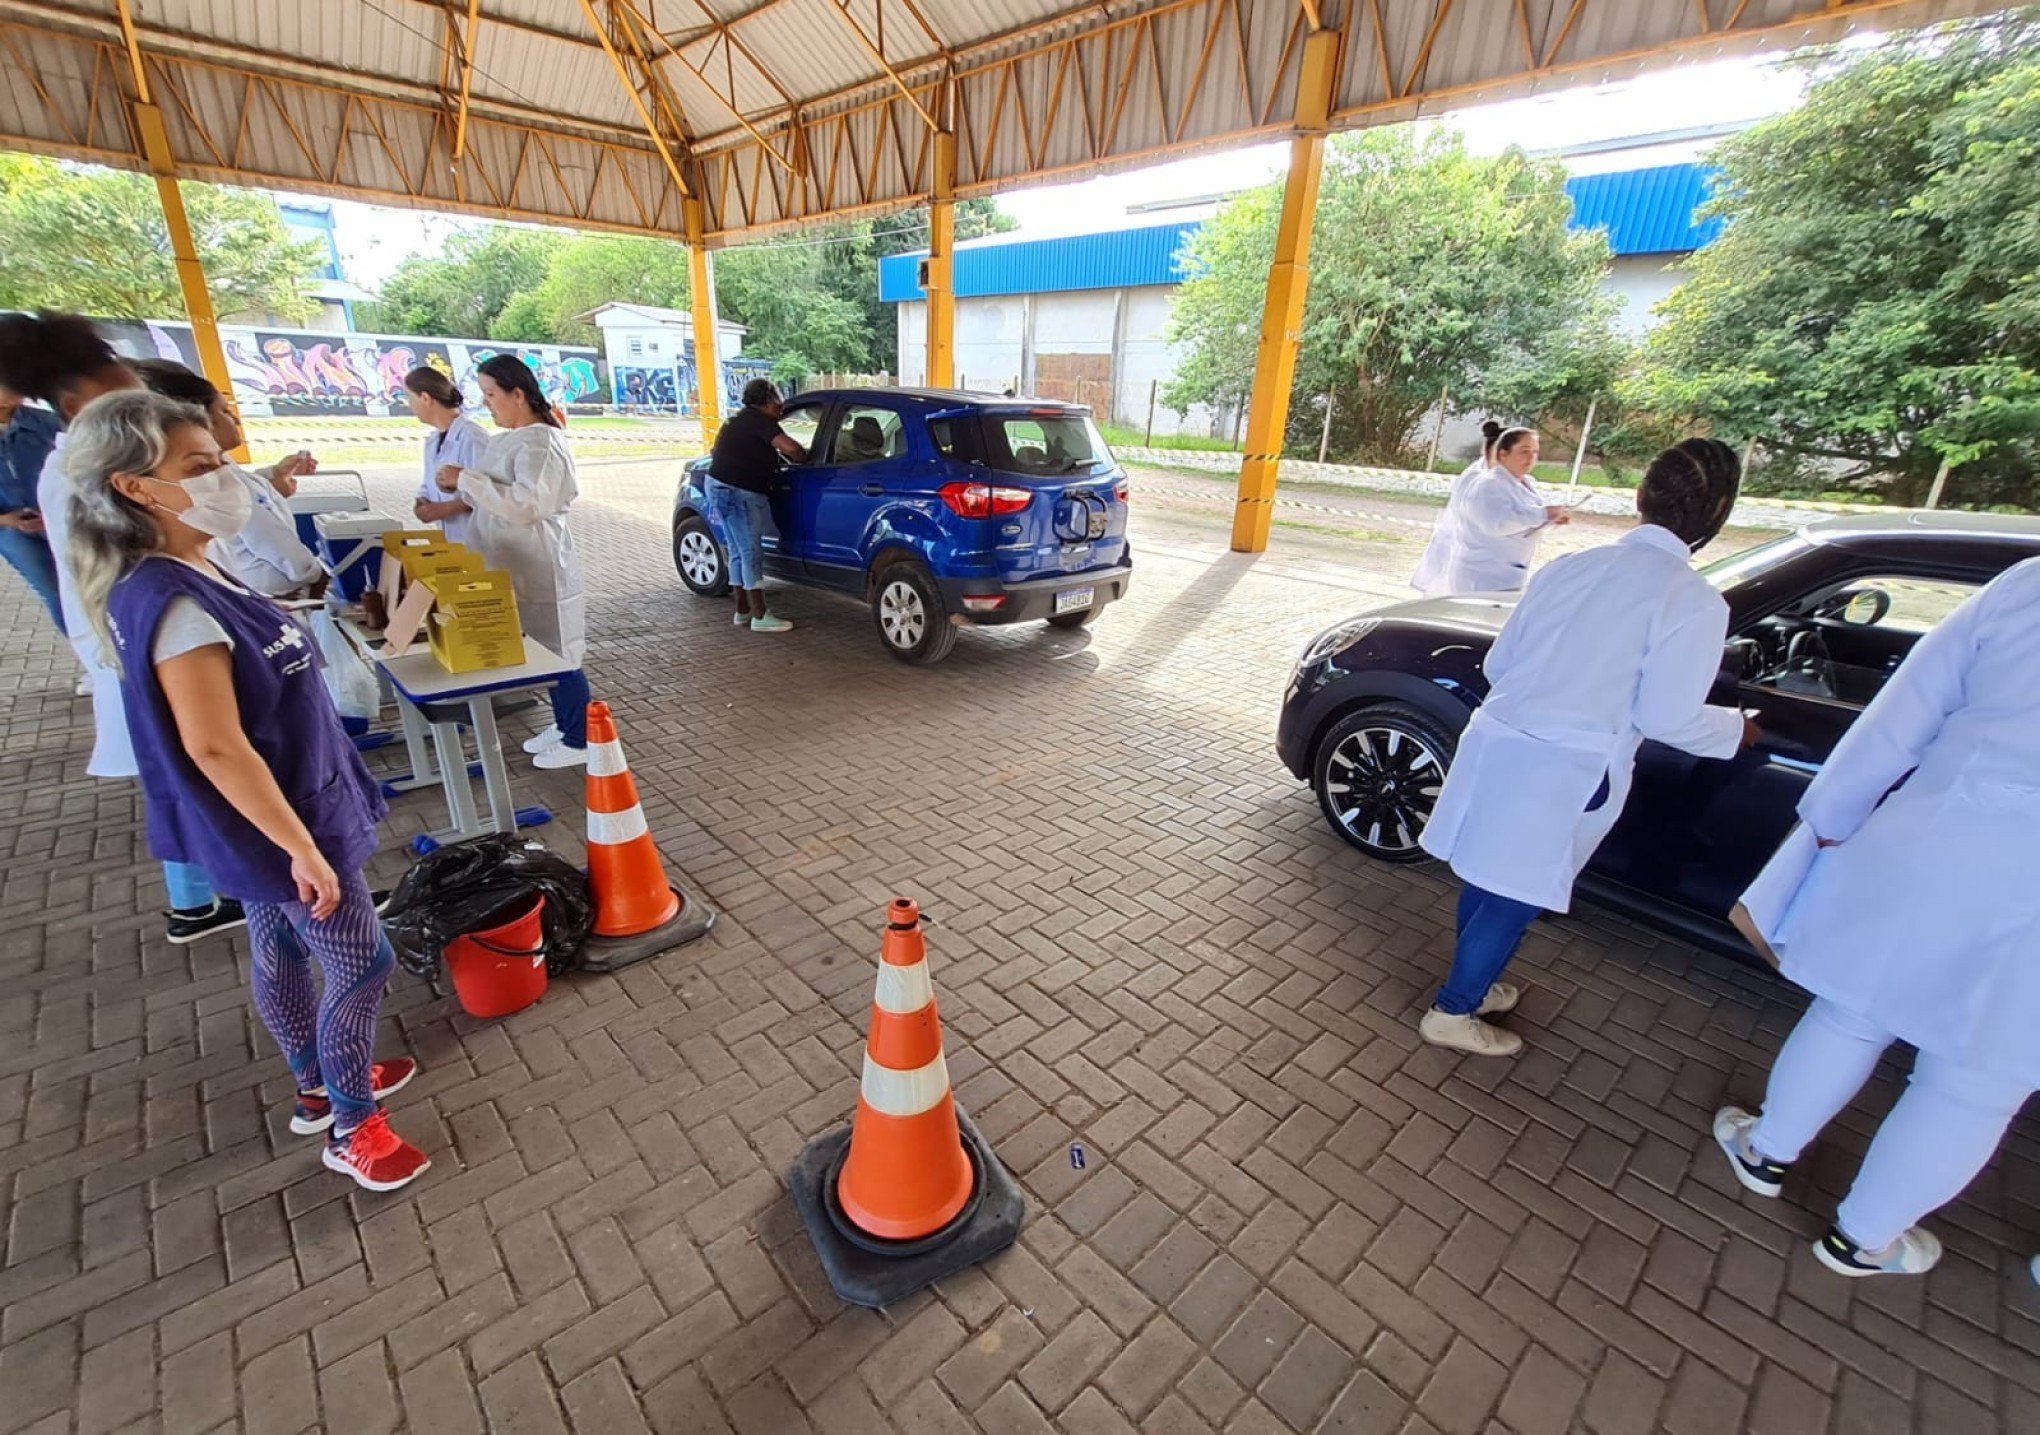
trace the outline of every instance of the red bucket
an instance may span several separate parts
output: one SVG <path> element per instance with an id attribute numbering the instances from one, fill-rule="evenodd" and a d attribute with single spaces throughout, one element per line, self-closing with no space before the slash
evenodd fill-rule
<path id="1" fill-rule="evenodd" d="M 501 925 L 462 935 L 446 945 L 443 956 L 459 1003 L 468 1014 L 480 1018 L 501 1017 L 521 1010 L 540 1000 L 547 987 L 542 920 L 545 900 L 541 893 L 522 914 Z"/>

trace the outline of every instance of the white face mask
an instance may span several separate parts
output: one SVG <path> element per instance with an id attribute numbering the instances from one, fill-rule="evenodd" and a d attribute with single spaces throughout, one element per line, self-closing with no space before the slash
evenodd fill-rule
<path id="1" fill-rule="evenodd" d="M 186 526 L 215 538 L 229 538 L 241 532 L 251 520 L 254 498 L 229 467 L 224 466 L 177 484 L 190 500 L 190 507 L 175 514 Z M 168 483 L 175 481 L 151 478 L 153 482 Z"/>

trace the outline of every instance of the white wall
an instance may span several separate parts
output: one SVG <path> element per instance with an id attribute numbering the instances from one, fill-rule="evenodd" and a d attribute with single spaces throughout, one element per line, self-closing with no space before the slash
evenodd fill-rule
<path id="1" fill-rule="evenodd" d="M 1602 284 L 1603 292 L 1615 295 L 1623 305 L 1616 318 L 1618 330 L 1636 338 L 1659 322 L 1650 310 L 1683 282 L 1687 275 L 1682 255 L 1631 255 L 1613 259 Z"/>
<path id="2" fill-rule="evenodd" d="M 1027 360 L 1025 332 L 1028 301 L 1033 304 L 1033 354 L 1113 354 L 1120 290 L 1088 290 L 1021 296 L 972 297 L 956 302 L 957 374 L 974 389 L 995 391 L 1022 382 Z M 1166 382 L 1175 369 L 1176 355 L 1164 338 L 1173 288 L 1166 285 L 1125 290 L 1127 307 L 1119 354 L 1113 412 L 1098 417 L 1144 428 L 1151 382 Z M 925 382 L 925 300 L 896 304 L 900 384 L 912 387 Z M 1200 407 L 1184 418 L 1157 404 L 1153 425 L 1156 434 L 1212 433 L 1213 417 Z"/>

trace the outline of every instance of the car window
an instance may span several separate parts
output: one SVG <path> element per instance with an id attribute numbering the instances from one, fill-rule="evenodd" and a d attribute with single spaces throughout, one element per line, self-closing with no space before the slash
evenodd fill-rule
<path id="1" fill-rule="evenodd" d="M 835 425 L 830 461 L 838 465 L 854 465 L 901 457 L 907 453 L 903 424 L 899 414 L 891 410 L 867 406 L 847 406 Z"/>
<path id="2" fill-rule="evenodd" d="M 821 404 L 786 408 L 780 420 L 780 426 L 785 433 L 811 454 L 823 412 Z"/>
<path id="3" fill-rule="evenodd" d="M 1111 462 L 1109 451 L 1087 415 L 1079 411 L 1041 411 L 1026 413 L 988 413 L 984 426 L 989 442 L 991 466 L 1003 472 L 1041 476 L 1086 471 Z"/>
<path id="4" fill-rule="evenodd" d="M 1979 589 L 1977 583 L 1896 574 L 1858 574 L 1803 595 L 1750 631 L 1754 643 L 1742 652 L 1744 686 L 1808 697 L 1859 708 L 1868 705 L 1922 636 L 1933 629 Z"/>

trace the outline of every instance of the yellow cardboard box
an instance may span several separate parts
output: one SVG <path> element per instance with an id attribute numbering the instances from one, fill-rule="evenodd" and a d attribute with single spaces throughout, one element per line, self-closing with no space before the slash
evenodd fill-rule
<path id="1" fill-rule="evenodd" d="M 518 665 L 525 661 L 522 631 L 510 577 L 506 572 L 475 569 L 430 574 L 420 579 L 434 595 L 434 607 L 429 619 L 429 643 L 434 656 L 448 672 L 463 673 Z"/>

